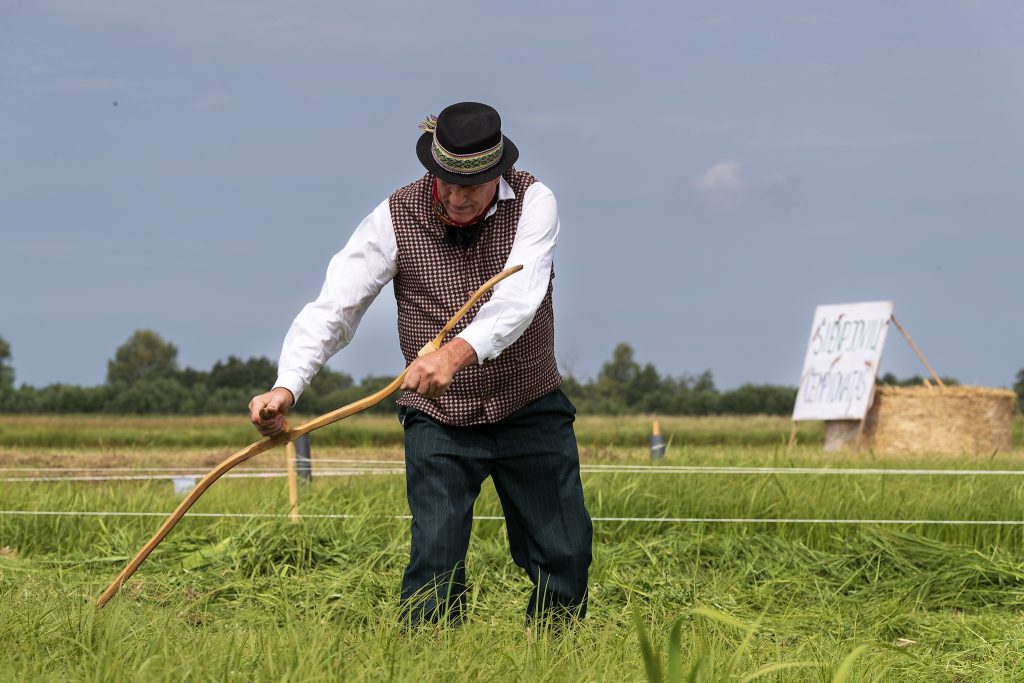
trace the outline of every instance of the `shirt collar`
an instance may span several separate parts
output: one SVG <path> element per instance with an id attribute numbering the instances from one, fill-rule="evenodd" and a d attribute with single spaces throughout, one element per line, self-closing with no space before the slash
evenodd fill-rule
<path id="1" fill-rule="evenodd" d="M 515 198 L 515 194 L 511 187 L 504 178 L 503 176 L 499 176 L 499 181 L 497 193 L 497 198 L 494 204 L 489 209 L 485 215 L 485 218 L 488 218 L 495 214 L 497 209 L 497 202 L 513 199 Z"/>

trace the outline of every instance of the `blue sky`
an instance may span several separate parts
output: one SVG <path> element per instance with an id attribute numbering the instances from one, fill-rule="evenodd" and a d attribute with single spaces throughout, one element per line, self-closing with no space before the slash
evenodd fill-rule
<path id="1" fill-rule="evenodd" d="M 389 193 L 423 173 L 413 153 L 419 120 L 454 101 L 477 100 L 494 104 L 521 153 L 520 163 L 555 190 L 563 231 L 556 256 L 556 348 L 562 367 L 581 377 L 593 377 L 619 340 L 633 344 L 638 359 L 672 375 L 711 369 L 720 387 L 751 381 L 796 384 L 816 304 L 887 299 L 938 371 L 976 385 L 1007 386 L 1024 363 L 1024 318 L 1020 315 L 1024 157 L 1024 6 L 1010 2 L 721 3 L 201 2 L 2 0 L 0 9 L 0 334 L 11 343 L 17 382 L 100 384 L 113 351 L 137 328 L 152 328 L 179 347 L 181 364 L 204 369 L 231 354 L 277 356 L 284 333 L 298 309 L 319 290 L 326 264 L 362 217 Z M 329 364 L 354 375 L 395 374 L 401 369 L 392 296 L 387 290 L 370 309 L 353 343 Z M 900 337 L 890 335 L 881 369 L 903 375 L 922 372 Z"/>

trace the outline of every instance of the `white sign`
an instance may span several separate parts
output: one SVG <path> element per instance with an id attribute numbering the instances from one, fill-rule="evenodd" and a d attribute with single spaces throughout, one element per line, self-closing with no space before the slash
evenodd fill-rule
<path id="1" fill-rule="evenodd" d="M 793 420 L 859 420 L 864 418 L 873 398 L 875 380 L 882 350 L 893 311 L 892 301 L 817 306 L 793 414 Z"/>

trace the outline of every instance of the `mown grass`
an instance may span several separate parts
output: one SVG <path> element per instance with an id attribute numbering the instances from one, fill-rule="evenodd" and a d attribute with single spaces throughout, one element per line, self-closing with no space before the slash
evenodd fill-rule
<path id="1" fill-rule="evenodd" d="M 259 437 L 242 413 L 238 416 L 174 416 L 152 417 L 97 415 L 14 415 L 0 416 L 0 448 L 129 449 L 202 448 L 242 448 Z M 790 423 L 786 418 L 762 416 L 746 417 L 660 417 L 659 421 L 663 433 L 670 442 L 694 445 L 779 445 L 788 438 Z M 372 448 L 402 445 L 402 432 L 396 416 L 358 415 L 316 431 L 312 437 L 318 447 Z M 580 416 L 577 422 L 577 434 L 581 447 L 590 449 L 613 448 L 645 442 L 651 431 L 652 416 Z M 825 431 L 819 423 L 801 423 L 799 434 L 801 440 L 820 441 Z M 314 416 L 297 414 L 289 417 L 291 425 L 301 424 Z"/>
<path id="2" fill-rule="evenodd" d="M 98 594 L 163 520 L 157 517 L 0 516 L 0 680 L 505 680 L 526 681 L 675 679 L 801 681 L 1024 681 L 1024 526 L 971 526 L 726 523 L 665 524 L 597 521 L 589 617 L 567 633 L 525 633 L 522 618 L 529 582 L 510 561 L 501 521 L 477 520 L 468 563 L 472 586 L 469 620 L 460 628 L 423 629 L 405 634 L 397 624 L 397 591 L 408 550 L 408 526 L 402 476 L 317 477 L 299 493 L 303 520 L 294 525 L 278 517 L 186 517 L 106 609 L 94 609 Z M 584 473 L 589 510 L 594 517 L 962 519 L 1024 520 L 1024 477 L 863 475 L 641 474 Z M 176 503 L 169 481 L 137 483 L 0 483 L 0 510 L 169 511 Z M 223 480 L 203 497 L 193 511 L 281 514 L 288 508 L 283 480 Z M 745 446 L 677 446 L 668 453 L 667 464 L 821 464 L 818 449 Z M 921 459 L 873 461 L 867 455 L 828 456 L 833 463 L 922 467 Z M 478 516 L 501 514 L 494 489 L 487 485 L 475 510 Z M 643 450 L 602 446 L 608 459 L 642 461 Z M 973 460 L 967 466 L 1013 468 L 1017 455 L 1001 455 L 991 461 Z M 927 467 L 959 466 L 955 458 L 935 459 Z M 346 519 L 313 518 L 314 514 L 348 514 Z"/>
<path id="3" fill-rule="evenodd" d="M 241 413 L 237 416 L 149 416 L 85 415 L 0 415 L 0 449 L 168 449 L 199 448 L 238 449 L 254 441 L 258 436 Z M 693 446 L 723 445 L 734 446 L 777 446 L 787 442 L 791 426 L 789 418 L 774 416 L 658 416 L 661 430 L 670 444 Z M 402 433 L 396 417 L 362 414 L 316 431 L 312 437 L 320 448 L 373 448 L 401 446 Z M 646 442 L 655 416 L 630 415 L 626 416 L 578 416 L 576 427 L 580 447 L 587 450 L 616 449 Z M 798 425 L 797 441 L 801 443 L 822 443 L 825 425 L 818 422 L 803 422 Z M 1024 444 L 1024 416 L 1017 415 L 1013 425 L 1013 443 Z M 295 414 L 288 418 L 293 425 L 301 424 L 315 416 Z"/>

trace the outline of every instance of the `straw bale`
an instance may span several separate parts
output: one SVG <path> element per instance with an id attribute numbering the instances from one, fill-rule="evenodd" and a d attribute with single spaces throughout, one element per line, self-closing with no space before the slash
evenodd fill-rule
<path id="1" fill-rule="evenodd" d="M 852 446 L 856 446 L 856 440 L 860 432 L 861 420 L 831 420 L 826 422 L 824 450 L 826 452 L 838 451 Z"/>
<path id="2" fill-rule="evenodd" d="M 911 453 L 982 454 L 1011 448 L 1012 422 L 1016 405 L 1016 394 L 1010 390 L 959 386 L 925 386 L 903 387 L 878 386 L 873 404 L 865 421 L 861 445 L 877 453 Z M 849 425 L 838 425 L 834 428 L 849 434 Z"/>

